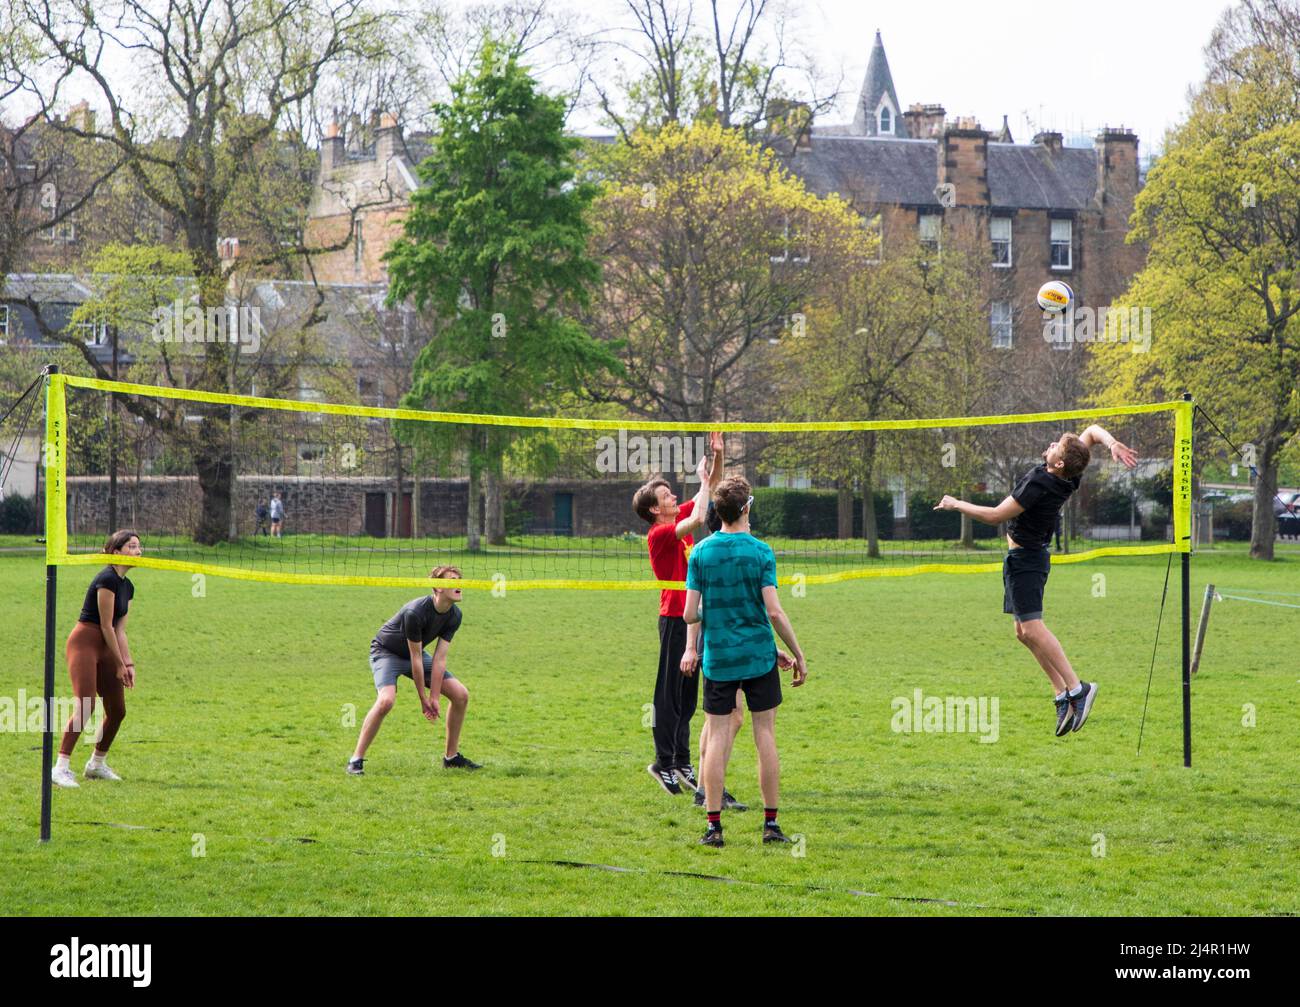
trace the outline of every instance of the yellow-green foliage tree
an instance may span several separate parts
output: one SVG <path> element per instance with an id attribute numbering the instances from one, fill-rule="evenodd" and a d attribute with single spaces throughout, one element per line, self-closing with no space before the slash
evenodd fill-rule
<path id="1" fill-rule="evenodd" d="M 837 270 L 861 255 L 864 237 L 859 218 L 837 197 L 819 198 L 786 170 L 772 151 L 746 141 L 740 131 L 698 122 L 688 127 L 669 124 L 654 134 L 636 133 L 632 140 L 592 153 L 590 168 L 604 183 L 593 209 L 593 249 L 604 265 L 604 285 L 592 311 L 590 330 L 621 344 L 626 377 L 603 396 L 641 415 L 657 419 L 710 420 L 727 413 L 782 412 L 783 406 L 760 391 L 769 380 L 750 358 L 753 351 L 800 322 L 827 270 Z"/>
<path id="2" fill-rule="evenodd" d="M 1153 309 L 1150 352 L 1139 352 L 1141 344 L 1101 341 L 1093 344 L 1090 384 L 1100 404 L 1174 397 L 1188 389 L 1235 441 L 1248 443 L 1246 462 L 1257 466 L 1250 556 L 1272 559 L 1275 530 L 1272 501 L 1281 456 L 1300 430 L 1300 290 L 1300 83 L 1288 19 L 1300 19 L 1300 4 L 1287 0 L 1273 22 L 1264 6 L 1248 3 L 1225 14 L 1209 49 L 1211 64 L 1207 79 L 1193 97 L 1188 119 L 1170 133 L 1165 154 L 1155 163 L 1137 202 L 1130 239 L 1150 242 L 1148 264 L 1133 280 L 1124 302 Z"/>

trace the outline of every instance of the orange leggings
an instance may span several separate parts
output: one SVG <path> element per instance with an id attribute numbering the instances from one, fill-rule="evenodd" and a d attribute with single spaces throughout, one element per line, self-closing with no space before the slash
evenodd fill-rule
<path id="1" fill-rule="evenodd" d="M 78 622 L 68 638 L 65 652 L 75 699 L 89 701 L 78 702 L 65 728 L 60 746 L 60 754 L 70 756 L 84 728 L 83 716 L 93 712 L 96 692 L 103 700 L 104 716 L 96 747 L 102 752 L 107 752 L 125 716 L 124 686 L 116 675 L 112 655 L 98 625 Z"/>

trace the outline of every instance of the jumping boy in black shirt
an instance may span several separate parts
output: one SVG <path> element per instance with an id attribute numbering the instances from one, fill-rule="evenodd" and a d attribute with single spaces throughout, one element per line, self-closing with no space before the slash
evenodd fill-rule
<path id="1" fill-rule="evenodd" d="M 1007 522 L 1008 553 L 1004 562 L 1004 612 L 1014 615 L 1017 639 L 1028 648 L 1054 685 L 1058 737 L 1081 728 L 1089 715 L 1097 690 L 1096 683 L 1083 682 L 1076 676 L 1057 638 L 1042 622 L 1044 589 L 1050 570 L 1049 544 L 1062 507 L 1078 486 L 1089 461 L 1091 446 L 1101 444 L 1129 469 L 1136 466 L 1136 454 L 1098 425 L 1089 426 L 1081 436 L 1066 432 L 1043 453 L 1044 461 L 1020 478 L 1011 494 L 995 507 L 980 506 L 945 495 L 935 509 L 954 510 L 991 525 Z"/>

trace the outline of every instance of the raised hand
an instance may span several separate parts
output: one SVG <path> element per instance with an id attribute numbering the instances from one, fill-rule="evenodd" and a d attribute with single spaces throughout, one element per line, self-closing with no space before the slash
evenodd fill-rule
<path id="1" fill-rule="evenodd" d="M 1127 468 L 1132 469 L 1136 467 L 1137 463 L 1137 454 L 1131 449 L 1117 440 L 1112 440 L 1110 447 L 1111 454 L 1113 459 L 1122 462 Z"/>

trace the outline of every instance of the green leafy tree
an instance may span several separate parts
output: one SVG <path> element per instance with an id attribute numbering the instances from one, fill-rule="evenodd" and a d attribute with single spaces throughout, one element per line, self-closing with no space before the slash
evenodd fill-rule
<path id="1" fill-rule="evenodd" d="M 1272 499 L 1283 455 L 1300 430 L 1300 290 L 1300 78 L 1295 69 L 1294 33 L 1300 5 L 1289 0 L 1276 4 L 1245 4 L 1226 13 L 1208 50 L 1212 60 L 1207 79 L 1193 97 L 1188 118 L 1169 135 L 1166 153 L 1154 166 L 1138 199 L 1130 239 L 1150 242 L 1148 265 L 1134 278 L 1125 302 L 1153 308 L 1151 352 L 1134 352 L 1135 344 L 1100 342 L 1093 345 L 1092 384 L 1098 400 L 1107 404 L 1159 396 L 1172 399 L 1187 389 L 1217 418 L 1231 438 L 1248 443 L 1246 462 L 1257 466 L 1250 555 L 1271 560 L 1275 533 Z"/>
<path id="2" fill-rule="evenodd" d="M 431 155 L 418 167 L 421 181 L 400 237 L 385 255 L 390 275 L 389 304 L 411 298 L 419 311 L 430 310 L 443 322 L 416 359 L 412 388 L 405 401 L 414 406 L 498 414 L 531 414 L 548 408 L 562 393 L 583 387 L 602 372 L 618 367 L 608 348 L 594 341 L 571 315 L 585 306 L 601 271 L 589 254 L 586 212 L 596 192 L 592 184 L 575 181 L 576 140 L 564 135 L 564 103 L 543 93 L 512 52 L 486 41 L 474 70 L 454 83 L 450 100 L 434 106 L 438 130 Z M 480 491 L 485 494 L 488 543 L 504 542 L 503 459 L 515 432 L 502 428 L 462 428 L 442 434 L 444 452 L 464 452 L 469 465 L 468 543 L 472 550 L 481 545 Z"/>

